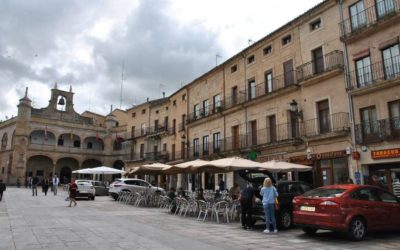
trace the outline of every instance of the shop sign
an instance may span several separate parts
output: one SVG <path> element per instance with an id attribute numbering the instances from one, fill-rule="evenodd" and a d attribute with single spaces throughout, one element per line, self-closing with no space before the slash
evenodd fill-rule
<path id="1" fill-rule="evenodd" d="M 345 157 L 347 156 L 346 151 L 347 150 L 342 150 L 340 151 L 334 151 L 330 152 L 322 153 L 313 154 L 313 159 L 321 160 L 325 159 L 329 159 Z"/>
<path id="2" fill-rule="evenodd" d="M 371 151 L 371 155 L 372 159 L 380 159 L 391 158 L 395 158 L 400 157 L 400 148 L 394 148 L 396 149 L 391 149 L 379 150 Z"/>

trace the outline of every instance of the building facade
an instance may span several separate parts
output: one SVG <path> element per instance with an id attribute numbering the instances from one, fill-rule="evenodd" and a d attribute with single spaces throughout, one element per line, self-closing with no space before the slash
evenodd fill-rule
<path id="1" fill-rule="evenodd" d="M 1 149 L 0 154 L 0 170 L 4 180 L 8 183 L 15 184 L 18 178 L 22 184 L 26 177 L 35 176 L 42 178 L 46 176 L 52 176 L 54 172 L 59 175 L 61 182 L 70 180 L 72 171 L 82 168 L 94 167 L 103 165 L 112 166 L 119 169 L 123 167 L 126 154 L 122 146 L 126 132 L 126 126 L 117 126 L 118 122 L 115 116 L 111 112 L 108 116 L 103 116 L 89 112 L 80 115 L 74 111 L 73 95 L 72 88 L 68 91 L 59 90 L 56 85 L 51 91 L 51 97 L 48 106 L 40 109 L 32 107 L 31 101 L 28 97 L 28 88 L 25 95 L 20 101 L 18 107 L 18 115 L 0 124 Z"/>

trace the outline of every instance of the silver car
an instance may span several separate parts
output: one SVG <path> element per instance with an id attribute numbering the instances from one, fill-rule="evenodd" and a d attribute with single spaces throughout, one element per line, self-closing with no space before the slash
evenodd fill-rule
<path id="1" fill-rule="evenodd" d="M 122 179 L 117 179 L 117 180 L 110 184 L 109 191 L 109 195 L 115 199 L 116 201 L 118 198 L 120 191 L 137 192 L 148 191 L 152 192 L 156 192 L 165 193 L 165 190 L 161 188 L 153 186 L 145 180 L 140 179 L 124 178 L 120 178 Z"/>

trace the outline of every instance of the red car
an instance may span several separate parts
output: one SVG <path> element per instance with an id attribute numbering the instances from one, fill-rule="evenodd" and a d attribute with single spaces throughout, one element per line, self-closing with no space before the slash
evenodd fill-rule
<path id="1" fill-rule="evenodd" d="M 311 190 L 300 196 L 296 196 L 293 200 L 293 220 L 294 224 L 301 227 L 306 234 L 314 234 L 319 229 L 324 229 L 342 232 L 346 232 L 351 239 L 356 240 L 363 240 L 367 231 L 384 230 L 400 230 L 400 199 L 392 194 L 379 188 L 374 186 L 349 184 L 347 185 L 338 185 L 326 186 Z"/>

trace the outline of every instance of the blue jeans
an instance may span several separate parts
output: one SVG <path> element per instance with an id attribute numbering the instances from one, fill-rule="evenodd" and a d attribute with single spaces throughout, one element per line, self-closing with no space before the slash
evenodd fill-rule
<path id="1" fill-rule="evenodd" d="M 267 229 L 269 230 L 271 222 L 272 222 L 273 228 L 273 230 L 275 230 L 277 229 L 276 225 L 275 210 L 275 204 L 265 204 L 267 205 L 263 205 L 265 213 L 266 230 Z"/>

